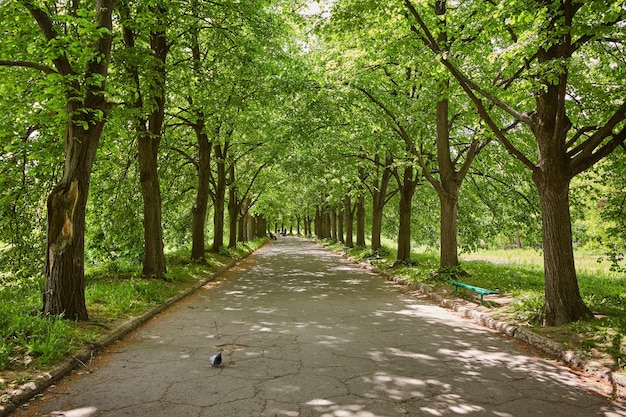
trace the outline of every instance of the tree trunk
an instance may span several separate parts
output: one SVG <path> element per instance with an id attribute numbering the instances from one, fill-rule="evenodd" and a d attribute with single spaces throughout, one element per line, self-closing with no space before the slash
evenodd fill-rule
<path id="1" fill-rule="evenodd" d="M 241 221 L 242 217 L 240 215 L 242 204 L 238 199 L 237 191 L 234 180 L 235 180 L 235 164 L 230 164 L 228 171 L 229 171 L 228 188 L 229 199 L 228 203 L 229 225 L 229 239 L 228 248 L 235 248 L 239 237 L 238 233 L 243 233 Z"/>
<path id="2" fill-rule="evenodd" d="M 149 68 L 150 88 L 142 88 L 140 71 L 137 65 L 131 63 L 127 64 L 127 70 L 134 81 L 137 92 L 132 105 L 138 113 L 130 119 L 137 134 L 139 168 L 143 202 L 143 223 L 144 233 L 143 276 L 162 279 L 166 271 L 162 226 L 162 210 L 157 157 L 162 133 L 165 111 L 165 95 L 166 69 L 165 65 L 168 49 L 164 26 L 160 25 L 150 35 L 150 48 L 154 58 L 153 63 Z M 131 51 L 135 46 L 135 39 L 136 35 L 133 29 L 124 25 L 123 30 L 126 47 Z M 166 10 L 161 3 L 151 8 L 158 22 L 163 23 L 165 19 Z M 156 103 L 147 110 L 143 100 L 144 95 Z M 125 8 L 122 13 L 127 17 L 131 13 Z"/>
<path id="3" fill-rule="evenodd" d="M 161 203 L 160 186 L 158 178 L 157 165 L 157 156 L 159 144 L 159 139 L 142 136 L 138 138 L 139 150 L 139 155 L 140 179 L 142 190 L 144 209 L 143 217 L 144 233 L 144 254 L 142 276 L 162 279 L 166 270 L 164 251 L 162 228 Z"/>
<path id="4" fill-rule="evenodd" d="M 242 215 L 240 214 L 239 218 L 237 221 L 237 237 L 236 241 L 239 242 L 245 242 L 246 240 L 246 230 L 247 226 L 246 221 L 246 215 Z"/>
<path id="5" fill-rule="evenodd" d="M 239 214 L 239 205 L 234 201 L 234 197 L 232 191 L 229 191 L 230 195 L 228 204 L 229 224 L 229 239 L 228 248 L 235 248 L 237 243 L 237 235 L 239 219 L 238 212 Z"/>
<path id="6" fill-rule="evenodd" d="M 252 240 L 256 237 L 256 216 L 252 216 L 249 211 L 250 210 L 247 210 L 245 215 L 245 219 L 246 227 L 244 228 L 245 232 L 244 239 L 243 241 L 246 242 Z"/>
<path id="7" fill-rule="evenodd" d="M 396 263 L 410 261 L 411 253 L 411 210 L 412 200 L 418 180 L 413 178 L 413 174 L 414 170 L 412 166 L 405 167 L 403 175 L 399 184 L 400 188 L 399 215 L 399 225 L 397 247 L 397 254 Z M 396 178 L 400 178 L 398 175 Z"/>
<path id="8" fill-rule="evenodd" d="M 224 160 L 227 147 L 226 144 L 223 150 L 220 145 L 215 145 L 214 147 L 216 159 L 216 166 L 217 170 L 216 175 L 216 181 L 215 191 L 213 195 L 214 209 L 214 217 L 213 222 L 214 228 L 213 245 L 211 251 L 217 253 L 224 245 L 224 231 L 225 197 L 227 185 L 226 165 Z"/>
<path id="9" fill-rule="evenodd" d="M 363 195 L 360 195 L 357 200 L 356 217 L 356 246 L 362 248 L 366 246 L 365 235 L 365 200 Z"/>
<path id="10" fill-rule="evenodd" d="M 46 279 L 44 284 L 43 303 L 44 314 L 58 315 L 74 320 L 89 320 L 85 302 L 84 255 L 85 217 L 91 173 L 104 122 L 97 123 L 87 131 L 68 120 L 65 136 L 66 155 L 63 179 L 51 192 L 47 201 L 47 214 L 48 218 L 47 235 Z M 78 106 L 68 103 L 68 114 L 72 114 Z"/>
<path id="11" fill-rule="evenodd" d="M 353 213 L 351 199 L 349 195 L 346 195 L 344 202 L 345 224 L 346 237 L 345 238 L 345 246 L 350 248 L 354 248 L 353 237 L 353 224 L 354 222 L 353 217 Z"/>
<path id="12" fill-rule="evenodd" d="M 47 233 L 46 279 L 44 284 L 43 301 L 43 310 L 45 314 L 57 315 L 74 320 L 89 320 L 85 302 L 84 255 L 85 215 L 91 169 L 100 134 L 95 132 L 81 139 L 72 132 L 81 128 L 68 126 L 67 134 L 71 139 L 65 143 L 70 146 L 66 153 L 66 169 L 63 180 L 53 189 L 48 198 L 47 205 L 48 224 Z"/>
<path id="13" fill-rule="evenodd" d="M 380 203 L 381 198 L 381 194 L 379 188 L 377 184 L 375 184 L 373 189 L 372 198 L 372 222 L 371 243 L 371 247 L 372 251 L 377 251 L 381 246 L 382 221 L 383 215 L 383 209 Z"/>
<path id="14" fill-rule="evenodd" d="M 386 205 L 388 196 L 387 193 L 389 182 L 392 175 L 390 167 L 393 162 L 393 158 L 389 156 L 386 159 L 384 168 L 380 177 L 377 174 L 372 183 L 372 221 L 371 244 L 371 249 L 376 252 L 381 246 L 381 240 L 383 213 L 384 207 Z M 379 157 L 377 154 L 375 157 L 376 166 L 379 166 Z"/>
<path id="15" fill-rule="evenodd" d="M 458 231 L 457 224 L 458 202 L 458 193 L 444 193 L 440 197 L 440 268 L 448 268 L 460 266 L 458 255 Z"/>
<path id="16" fill-rule="evenodd" d="M 542 212 L 542 223 L 544 260 L 545 298 L 542 312 L 539 319 L 543 325 L 548 326 L 562 325 L 574 321 L 592 319 L 593 315 L 581 298 L 575 269 L 572 242 L 571 222 L 569 204 L 569 175 L 558 169 L 552 169 L 550 173 L 542 173 L 537 169 L 533 174 L 533 179 L 538 188 Z"/>
<path id="17" fill-rule="evenodd" d="M 96 12 L 97 29 L 107 29 L 102 30 L 93 50 L 89 51 L 95 58 L 88 63 L 85 71 L 80 78 L 74 73 L 70 63 L 64 54 L 53 61 L 60 75 L 72 75 L 72 88 L 67 95 L 66 111 L 68 119 L 66 124 L 64 140 L 65 150 L 65 161 L 62 179 L 49 195 L 47 201 L 47 226 L 46 275 L 43 294 L 43 313 L 53 315 L 61 315 L 66 318 L 77 320 L 89 320 L 85 302 L 84 258 L 85 217 L 91 173 L 98 145 L 110 106 L 105 97 L 107 75 L 112 41 L 112 13 L 116 0 L 104 0 L 97 3 Z M 36 20 L 48 40 L 53 40 L 56 27 L 46 12 L 27 1 L 26 7 Z M 78 83 L 77 78 L 88 80 L 83 89 Z M 80 97 L 75 94 L 85 90 L 84 96 Z"/>
<path id="18" fill-rule="evenodd" d="M 331 230 L 331 240 L 336 243 L 337 241 L 337 211 L 335 206 L 332 206 L 330 209 Z"/>
<path id="19" fill-rule="evenodd" d="M 84 257 L 85 215 L 92 167 L 105 121 L 89 123 L 90 129 L 86 131 L 69 120 L 66 126 L 65 141 L 66 155 L 63 179 L 51 192 L 47 201 L 47 214 L 48 218 L 47 235 L 46 278 L 44 285 L 43 302 L 43 313 L 57 315 L 74 320 L 89 320 L 85 302 Z M 68 115 L 76 112 L 79 106 L 74 103 L 68 103 Z"/>
<path id="20" fill-rule="evenodd" d="M 396 262 L 405 262 L 410 260 L 411 254 L 411 195 L 408 195 L 404 190 L 400 193 L 399 212 L 399 225 L 397 245 L 397 253 Z"/>
<path id="21" fill-rule="evenodd" d="M 210 162 L 211 145 L 208 140 L 208 136 L 203 132 L 204 122 L 196 127 L 196 133 L 198 145 L 199 158 L 198 169 L 198 184 L 195 203 L 192 212 L 192 241 L 191 260 L 205 260 L 205 230 L 207 214 L 209 194 Z"/>
<path id="22" fill-rule="evenodd" d="M 337 208 L 337 236 L 338 242 L 343 243 L 344 243 L 344 211 L 342 205 L 343 204 L 339 204 Z"/>
<path id="23" fill-rule="evenodd" d="M 196 136 L 198 145 L 198 164 L 197 168 L 198 178 L 198 187 L 196 193 L 196 200 L 192 212 L 192 242 L 191 259 L 196 260 L 205 261 L 205 252 L 206 248 L 205 239 L 205 234 L 208 206 L 211 171 L 210 162 L 212 145 L 205 130 L 206 124 L 204 111 L 198 109 L 197 114 L 197 122 L 193 125 Z M 190 29 L 191 41 L 191 46 L 193 61 L 193 69 L 198 79 L 201 79 L 202 65 L 202 56 L 199 44 L 199 30 L 195 28 Z"/>
<path id="24" fill-rule="evenodd" d="M 314 224 L 314 233 L 316 237 L 321 239 L 322 237 L 322 222 L 319 207 L 316 207 L 315 211 Z"/>
<path id="25" fill-rule="evenodd" d="M 322 211 L 323 227 L 323 239 L 327 239 L 331 237 L 331 218 L 330 213 L 328 208 L 326 208 Z"/>

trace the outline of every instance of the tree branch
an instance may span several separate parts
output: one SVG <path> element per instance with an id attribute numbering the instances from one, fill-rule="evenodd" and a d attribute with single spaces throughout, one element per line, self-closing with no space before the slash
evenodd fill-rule
<path id="1" fill-rule="evenodd" d="M 31 68 L 39 70 L 47 74 L 57 73 L 57 71 L 50 67 L 43 64 L 28 61 L 12 60 L 0 60 L 0 66 L 23 67 Z"/>

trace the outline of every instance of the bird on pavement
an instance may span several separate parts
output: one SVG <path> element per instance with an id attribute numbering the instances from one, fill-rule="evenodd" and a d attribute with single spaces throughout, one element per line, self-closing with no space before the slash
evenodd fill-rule
<path id="1" fill-rule="evenodd" d="M 221 357 L 222 351 L 218 351 L 218 353 L 214 355 L 213 355 L 209 358 L 210 362 L 213 367 L 218 367 L 222 362 L 222 355 Z"/>

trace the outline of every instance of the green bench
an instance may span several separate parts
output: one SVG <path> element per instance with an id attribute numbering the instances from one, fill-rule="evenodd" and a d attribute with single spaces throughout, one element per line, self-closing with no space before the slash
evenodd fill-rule
<path id="1" fill-rule="evenodd" d="M 483 304 L 483 295 L 497 294 L 500 292 L 497 290 L 492 290 L 474 286 L 459 282 L 458 281 L 448 280 L 447 283 L 451 285 L 455 286 L 454 295 L 456 295 L 459 288 L 464 288 L 474 292 L 480 295 L 480 303 Z"/>

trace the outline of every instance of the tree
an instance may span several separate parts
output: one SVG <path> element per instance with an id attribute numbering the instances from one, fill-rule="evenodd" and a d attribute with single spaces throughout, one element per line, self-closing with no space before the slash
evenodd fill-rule
<path id="1" fill-rule="evenodd" d="M 43 310 L 46 314 L 61 315 L 69 319 L 88 320 L 88 315 L 85 303 L 84 258 L 85 212 L 93 163 L 107 115 L 112 105 L 107 99 L 106 83 L 113 35 L 112 28 L 112 15 L 116 0 L 99 0 L 94 2 L 92 10 L 75 8 L 68 4 L 63 4 L 54 10 L 60 11 L 58 15 L 53 15 L 34 1 L 24 0 L 19 3 L 30 13 L 40 30 L 48 55 L 45 61 L 29 61 L 27 56 L 18 61 L 1 61 L 2 65 L 9 65 L 33 68 L 45 72 L 56 84 L 57 91 L 64 96 L 66 121 L 64 134 L 65 158 L 62 177 L 47 198 L 47 236 L 46 277 L 43 295 Z M 53 67 L 48 67 L 47 62 L 52 62 Z"/>
<path id="2" fill-rule="evenodd" d="M 622 28 L 626 13 L 621 2 L 611 2 L 608 7 L 568 0 L 537 2 L 507 2 L 506 6 L 478 2 L 445 14 L 444 18 L 456 24 L 455 43 L 448 53 L 432 30 L 433 23 L 424 17 L 429 13 L 409 0 L 403 0 L 413 22 L 412 30 L 434 53 L 471 99 L 481 117 L 508 151 L 531 171 L 540 198 L 544 249 L 545 301 L 539 321 L 546 325 L 556 325 L 594 317 L 581 299 L 575 272 L 569 204 L 569 186 L 573 177 L 589 168 L 623 143 L 626 137 L 626 102 L 623 98 L 624 85 L 618 82 L 607 93 L 588 82 L 590 76 L 601 82 L 617 71 L 624 71 L 625 63 L 615 55 L 624 40 Z M 537 154 L 527 153 L 501 123 L 506 117 L 529 128 L 536 143 Z M 446 0 L 437 0 L 437 8 L 446 9 Z M 485 50 L 489 51 L 489 65 L 484 65 Z M 477 18 L 487 15 L 489 20 Z"/>
<path id="3" fill-rule="evenodd" d="M 142 275 L 162 279 L 166 271 L 162 226 L 161 193 L 157 160 L 165 116 L 166 80 L 166 63 L 169 46 L 167 44 L 167 6 L 163 0 L 153 5 L 148 6 L 147 10 L 140 7 L 136 13 L 153 17 L 154 23 L 149 27 L 136 27 L 137 18 L 131 12 L 128 2 L 122 2 L 120 7 L 122 18 L 121 24 L 123 29 L 126 57 L 126 67 L 131 84 L 130 92 L 131 124 L 136 133 L 138 146 L 138 157 L 143 203 L 144 246 Z M 139 39 L 148 45 L 148 49 L 136 43 L 141 36 L 143 31 L 147 31 L 145 40 Z M 140 69 L 139 62 L 144 63 Z"/>

